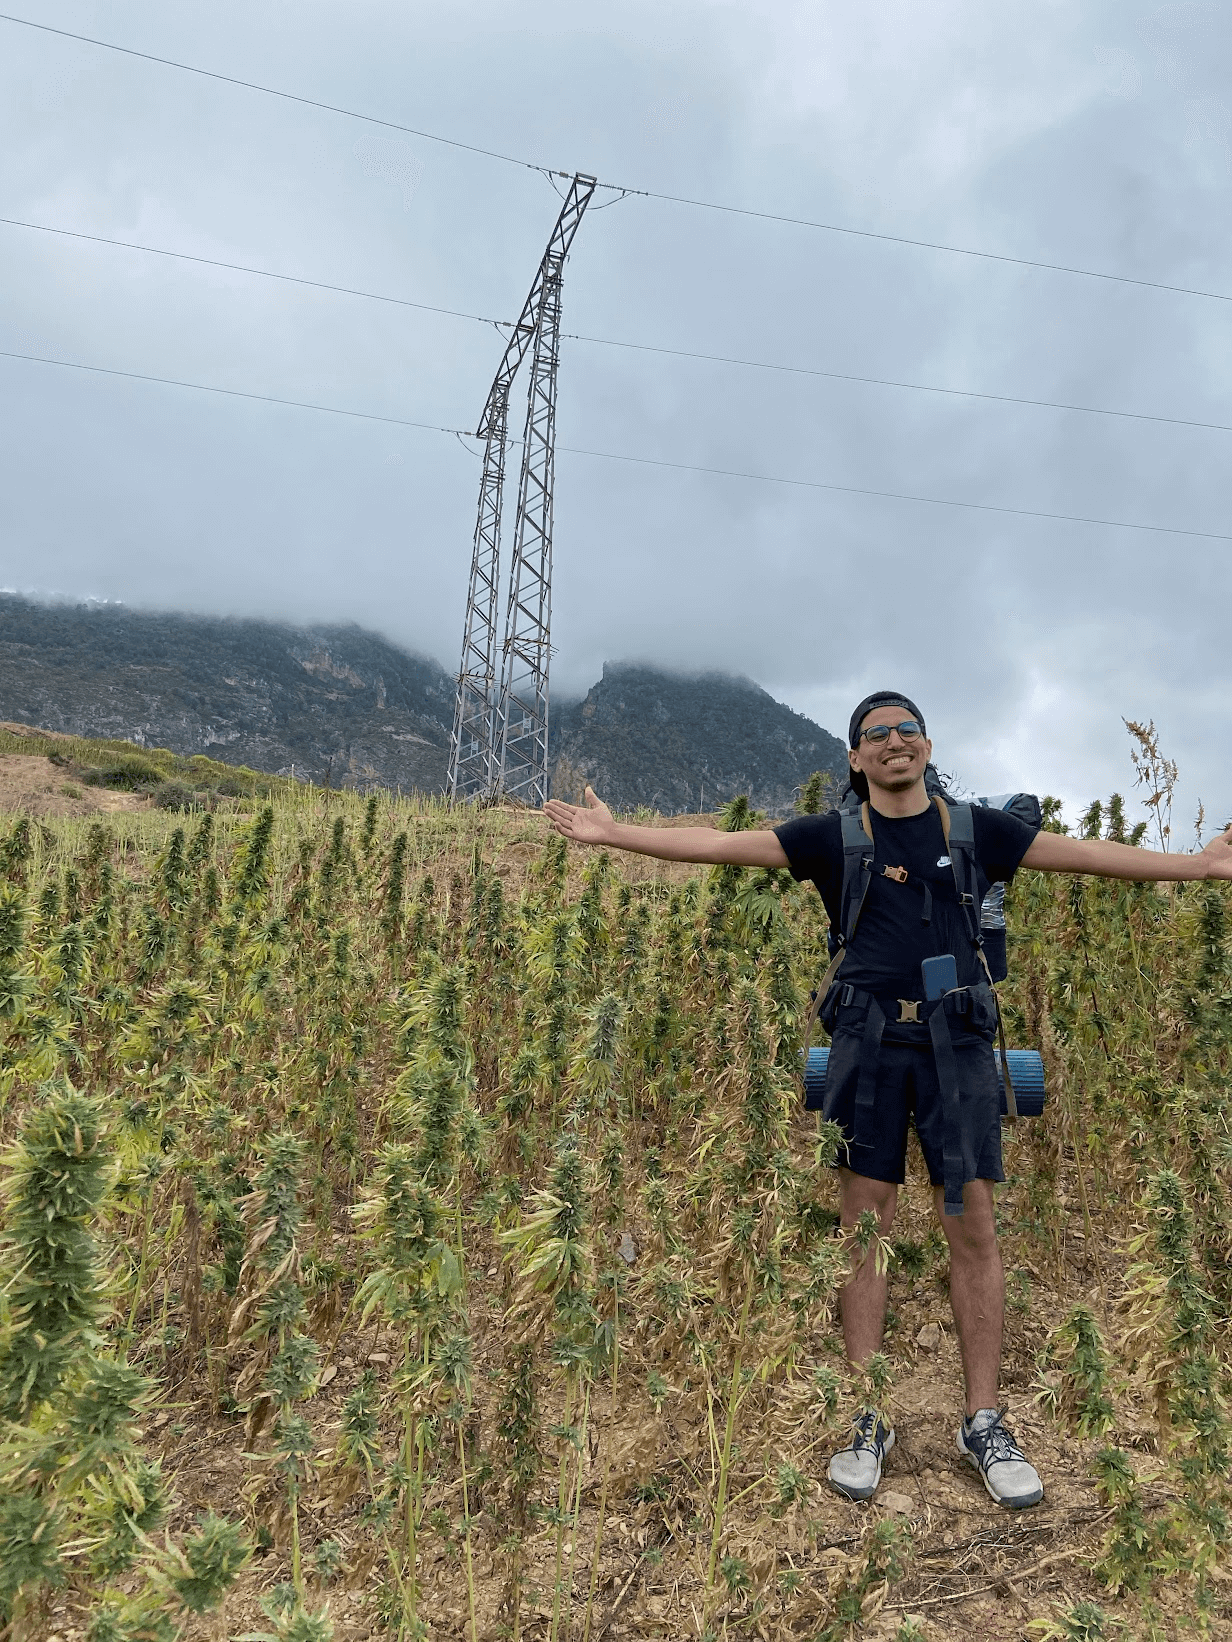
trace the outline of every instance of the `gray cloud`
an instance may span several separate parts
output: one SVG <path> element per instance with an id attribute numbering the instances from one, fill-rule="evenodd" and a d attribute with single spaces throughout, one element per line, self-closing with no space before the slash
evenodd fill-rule
<path id="1" fill-rule="evenodd" d="M 550 0 L 510 7 L 218 7 L 190 16 L 136 0 L 105 7 L 63 0 L 50 21 L 601 179 L 1212 290 L 1229 287 L 1232 19 L 1216 6 L 881 4 L 616 3 L 587 13 Z M 852 699 L 889 679 L 923 700 L 946 764 L 982 791 L 1026 784 L 1078 802 L 1132 782 L 1122 717 L 1155 718 L 1183 776 L 1180 806 L 1232 813 L 1232 786 L 1218 733 L 1228 681 L 1229 544 L 807 490 L 562 454 L 558 457 L 555 683 L 570 692 L 592 683 L 605 656 L 745 671 L 828 726 L 844 724 Z M 196 609 L 364 622 L 455 664 L 479 470 L 474 452 L 447 438 L 4 360 L 0 578 L 11 585 Z M 508 320 L 518 311 L 559 202 L 537 173 L 0 23 L 0 213 L 362 287 Z M 585 219 L 565 278 L 566 331 L 983 390 L 1232 423 L 1232 305 L 633 199 Z M 1227 435 L 630 354 L 568 341 L 561 364 L 560 445 L 991 504 L 1232 532 Z M 6 273 L 0 347 L 461 427 L 473 426 L 504 344 L 491 328 L 0 227 Z"/>
<path id="2" fill-rule="evenodd" d="M 365 134 L 354 144 L 354 152 L 360 163 L 365 176 L 375 178 L 396 188 L 401 195 L 405 209 L 410 210 L 424 167 L 407 143 Z"/>

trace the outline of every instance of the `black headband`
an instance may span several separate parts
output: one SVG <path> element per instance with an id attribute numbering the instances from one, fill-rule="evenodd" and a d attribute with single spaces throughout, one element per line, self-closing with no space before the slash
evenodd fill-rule
<path id="1" fill-rule="evenodd" d="M 925 721 L 917 706 L 907 696 L 891 691 L 880 691 L 867 696 L 856 708 L 851 718 L 849 726 L 849 746 L 854 750 L 859 744 L 859 732 L 862 721 L 871 711 L 881 707 L 894 706 L 903 708 L 910 712 L 920 726 L 921 731 L 925 731 Z"/>

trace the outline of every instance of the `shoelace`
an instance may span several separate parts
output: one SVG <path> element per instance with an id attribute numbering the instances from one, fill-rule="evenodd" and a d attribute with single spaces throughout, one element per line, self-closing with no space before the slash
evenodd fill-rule
<path id="1" fill-rule="evenodd" d="M 878 1431 L 879 1421 L 874 1413 L 868 1412 L 853 1423 L 853 1436 L 850 1446 L 853 1452 L 865 1447 L 874 1448 L 878 1446 Z"/>
<path id="2" fill-rule="evenodd" d="M 1018 1447 L 1014 1436 L 998 1414 L 997 1420 L 980 1432 L 970 1432 L 967 1439 L 969 1444 L 974 1439 L 978 1441 L 983 1451 L 979 1456 L 983 1465 L 1011 1461 L 1025 1461 L 1025 1456 Z"/>

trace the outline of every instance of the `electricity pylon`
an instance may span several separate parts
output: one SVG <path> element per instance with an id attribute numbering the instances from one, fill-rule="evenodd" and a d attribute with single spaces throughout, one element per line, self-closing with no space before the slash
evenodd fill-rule
<path id="1" fill-rule="evenodd" d="M 575 233 L 596 185 L 594 178 L 580 174 L 574 178 L 489 393 L 477 431 L 485 445 L 450 756 L 449 793 L 455 799 L 491 798 L 503 792 L 536 806 L 548 795 L 547 757 L 555 411 L 563 267 Z M 514 548 L 503 643 L 498 658 L 496 630 L 500 576 L 500 544 L 510 391 L 528 349 L 533 355 L 519 486 Z"/>

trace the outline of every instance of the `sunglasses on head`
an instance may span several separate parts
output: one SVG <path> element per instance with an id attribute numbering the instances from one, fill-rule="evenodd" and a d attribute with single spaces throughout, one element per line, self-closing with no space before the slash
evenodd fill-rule
<path id="1" fill-rule="evenodd" d="M 903 741 L 911 741 L 922 736 L 923 730 L 920 724 L 913 720 L 908 719 L 896 725 L 881 724 L 868 727 L 858 732 L 857 740 L 865 739 L 872 744 L 880 744 L 888 740 L 892 730 L 896 730 Z"/>

